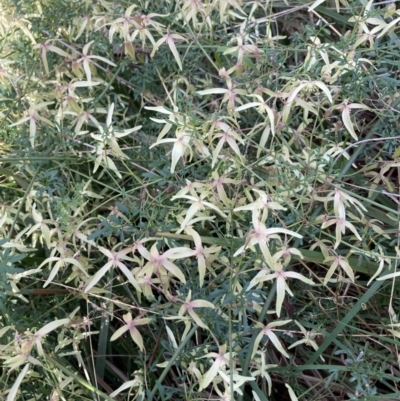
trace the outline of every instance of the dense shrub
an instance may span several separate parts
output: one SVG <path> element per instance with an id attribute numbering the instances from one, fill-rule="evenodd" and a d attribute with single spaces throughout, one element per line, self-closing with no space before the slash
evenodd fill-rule
<path id="1" fill-rule="evenodd" d="M 399 226 L 398 59 L 400 11 L 394 3 L 373 5 L 373 1 L 317 1 L 313 5 L 283 1 L 205 0 L 110 2 L 1 0 L 1 23 L 0 226 L 1 394 L 6 401 L 43 399 L 152 400 L 369 400 L 398 399 L 398 284 Z"/>

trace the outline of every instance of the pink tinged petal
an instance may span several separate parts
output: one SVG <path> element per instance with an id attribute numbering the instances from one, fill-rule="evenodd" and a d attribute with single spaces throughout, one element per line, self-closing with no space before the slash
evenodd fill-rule
<path id="1" fill-rule="evenodd" d="M 55 46 L 51 45 L 47 46 L 47 49 L 60 55 L 64 57 L 69 57 L 70 55 L 61 49 Z"/>
<path id="2" fill-rule="evenodd" d="M 290 358 L 288 354 L 284 349 L 277 336 L 271 330 L 268 332 L 268 336 L 271 341 L 277 350 L 283 355 L 287 358 Z"/>
<path id="3" fill-rule="evenodd" d="M 150 32 L 151 31 L 145 30 L 145 34 L 149 39 L 152 43 L 154 47 L 155 44 L 155 41 L 153 37 Z"/>
<path id="4" fill-rule="evenodd" d="M 176 140 L 173 147 L 171 157 L 171 172 L 172 174 L 175 170 L 176 165 L 181 157 L 184 155 L 186 149 L 182 141 L 180 140 Z"/>
<path id="5" fill-rule="evenodd" d="M 110 341 L 114 341 L 120 337 L 123 334 L 130 329 L 128 327 L 126 324 L 115 331 L 115 333 L 111 336 Z"/>
<path id="6" fill-rule="evenodd" d="M 188 210 L 186 216 L 181 225 L 181 227 L 185 227 L 185 226 L 198 211 L 199 211 L 200 207 L 198 204 L 195 203 L 191 205 Z"/>
<path id="7" fill-rule="evenodd" d="M 227 217 L 218 207 L 209 202 L 203 201 L 203 205 L 208 207 L 214 210 L 219 213 L 222 217 Z"/>
<path id="8" fill-rule="evenodd" d="M 339 261 L 339 263 L 342 268 L 351 280 L 353 283 L 355 279 L 354 277 L 354 273 L 352 269 L 345 258 L 340 258 Z"/>
<path id="9" fill-rule="evenodd" d="M 260 241 L 259 244 L 260 249 L 263 254 L 265 261 L 270 267 L 274 266 L 274 262 L 268 247 L 264 241 Z"/>
<path id="10" fill-rule="evenodd" d="M 178 51 L 177 50 L 175 44 L 169 34 L 168 37 L 167 42 L 172 53 L 180 69 L 181 70 L 182 70 L 182 66 Z"/>
<path id="11" fill-rule="evenodd" d="M 52 261 L 56 261 L 60 260 L 60 257 L 50 257 L 48 258 L 43 262 L 39 265 L 38 269 L 39 269 L 46 264 L 52 262 Z"/>
<path id="12" fill-rule="evenodd" d="M 201 320 L 199 317 L 193 310 L 189 309 L 188 312 L 189 314 L 198 326 L 203 328 L 206 329 L 207 327 Z"/>
<path id="13" fill-rule="evenodd" d="M 240 106 L 237 108 L 236 109 L 237 112 L 245 110 L 249 108 L 255 107 L 259 107 L 261 104 L 260 102 L 252 102 L 248 103 L 244 105 Z"/>
<path id="14" fill-rule="evenodd" d="M 303 256 L 299 250 L 294 248 L 290 248 L 289 250 L 291 254 L 292 254 L 299 256 L 302 260 L 303 258 Z"/>
<path id="15" fill-rule="evenodd" d="M 178 316 L 182 316 L 186 313 L 187 309 L 186 305 L 184 304 L 183 303 L 179 310 L 178 315 Z"/>
<path id="16" fill-rule="evenodd" d="M 226 139 L 227 142 L 232 149 L 239 157 L 241 159 L 242 156 L 238 146 L 234 139 L 228 136 Z"/>
<path id="17" fill-rule="evenodd" d="M 131 313 L 128 313 L 123 315 L 123 320 L 128 324 L 132 322 L 132 317 Z"/>
<path id="18" fill-rule="evenodd" d="M 334 205 L 334 207 L 335 215 L 340 218 L 344 219 L 345 217 L 345 207 L 340 197 L 335 194 Z"/>
<path id="19" fill-rule="evenodd" d="M 291 319 L 287 319 L 287 320 L 276 321 L 272 322 L 267 325 L 268 328 L 273 328 L 282 326 L 291 322 L 292 321 Z"/>
<path id="20" fill-rule="evenodd" d="M 226 141 L 222 138 L 218 143 L 213 152 L 212 167 L 214 167 L 218 159 L 219 154 L 225 142 Z"/>
<path id="21" fill-rule="evenodd" d="M 113 171 L 121 180 L 122 178 L 122 177 L 114 163 L 108 156 L 106 156 L 105 161 L 105 166 L 109 169 Z"/>
<path id="22" fill-rule="evenodd" d="M 279 318 L 280 316 L 281 310 L 285 295 L 286 287 L 285 279 L 284 279 L 283 275 L 279 275 L 277 279 L 277 289 L 276 308 L 276 313 Z"/>
<path id="23" fill-rule="evenodd" d="M 46 54 L 46 50 L 44 47 L 41 52 L 41 56 L 46 73 L 49 74 L 49 70 Z"/>
<path id="24" fill-rule="evenodd" d="M 55 125 L 49 120 L 43 117 L 39 116 L 38 115 L 38 119 L 43 122 L 44 122 L 50 126 L 54 127 Z"/>
<path id="25" fill-rule="evenodd" d="M 112 103 L 109 109 L 107 116 L 106 123 L 107 127 L 111 127 L 113 114 L 114 108 L 114 103 Z"/>
<path id="26" fill-rule="evenodd" d="M 185 278 L 183 274 L 179 268 L 176 265 L 169 261 L 165 260 L 162 264 L 164 268 L 168 270 L 169 272 L 179 279 L 181 283 L 185 284 L 186 282 Z"/>
<path id="27" fill-rule="evenodd" d="M 327 273 L 324 279 L 324 285 L 326 285 L 331 278 L 335 271 L 338 265 L 338 261 L 335 260 L 332 264 Z"/>
<path id="28" fill-rule="evenodd" d="M 25 117 L 24 117 L 17 122 L 9 125 L 11 127 L 22 124 L 23 123 L 31 119 L 31 117 L 29 116 Z"/>
<path id="29" fill-rule="evenodd" d="M 144 325 L 149 323 L 151 319 L 149 318 L 135 318 L 134 321 L 135 326 L 137 326 Z"/>
<path id="30" fill-rule="evenodd" d="M 293 236 L 293 237 L 302 238 L 303 238 L 303 236 L 293 231 L 287 229 L 281 228 L 268 228 L 270 229 L 266 229 L 267 235 L 278 233 L 281 233 Z"/>
<path id="31" fill-rule="evenodd" d="M 323 222 L 323 224 L 321 226 L 322 229 L 326 228 L 330 226 L 335 223 L 336 223 L 336 219 L 333 219 L 329 220 L 325 222 Z"/>
<path id="32" fill-rule="evenodd" d="M 231 204 L 230 200 L 228 198 L 224 188 L 223 185 L 218 185 L 217 188 L 218 195 L 224 204 L 229 208 Z"/>
<path id="33" fill-rule="evenodd" d="M 254 342 L 252 353 L 252 359 L 257 352 L 259 345 L 260 342 L 265 333 L 264 334 L 264 329 L 260 331 L 260 332 L 257 336 Z"/>
<path id="34" fill-rule="evenodd" d="M 147 276 L 150 278 L 153 273 L 154 269 L 154 264 L 149 262 L 140 270 L 139 274 L 138 272 L 138 277 Z"/>
<path id="35" fill-rule="evenodd" d="M 342 233 L 344 233 L 344 226 L 342 226 L 339 222 L 338 224 L 337 222 L 335 231 L 336 241 L 334 245 L 334 249 L 337 249 L 341 241 L 342 237 Z"/>
<path id="36" fill-rule="evenodd" d="M 388 279 L 395 278 L 400 276 L 400 272 L 396 272 L 398 273 L 391 273 L 378 278 L 377 277 L 377 281 L 380 281 Z"/>
<path id="37" fill-rule="evenodd" d="M 141 351 L 145 350 L 144 349 L 143 341 L 142 337 L 140 333 L 136 327 L 134 327 L 129 330 L 129 331 L 132 338 L 135 343 L 137 344 Z"/>
<path id="38" fill-rule="evenodd" d="M 165 252 L 163 255 L 165 257 L 172 260 L 189 257 L 194 255 L 195 251 L 189 248 L 185 247 L 178 247 L 176 248 L 172 248 Z"/>
<path id="39" fill-rule="evenodd" d="M 331 104 L 333 101 L 331 93 L 328 88 L 323 82 L 319 81 L 313 81 L 312 83 L 321 89 L 326 95 L 330 102 Z"/>
<path id="40" fill-rule="evenodd" d="M 48 248 L 51 248 L 51 234 L 49 228 L 46 224 L 41 224 L 41 230 L 43 237 L 45 240 L 46 244 Z"/>
<path id="41" fill-rule="evenodd" d="M 294 295 L 290 289 L 287 283 L 285 283 L 285 289 L 288 294 L 293 297 Z"/>
<path id="42" fill-rule="evenodd" d="M 275 126 L 274 128 L 275 122 L 275 118 L 272 110 L 267 106 L 265 106 L 265 108 L 267 112 L 270 122 L 270 126 L 273 137 L 275 134 Z"/>
<path id="43" fill-rule="evenodd" d="M 286 382 L 285 385 L 288 390 L 291 401 L 298 401 L 298 399 L 290 385 L 289 386 Z"/>
<path id="44" fill-rule="evenodd" d="M 158 49 L 161 45 L 162 43 L 166 42 L 167 38 L 165 36 L 163 37 L 157 41 L 153 47 L 153 49 L 150 55 L 151 59 L 152 57 L 153 59 L 154 55 Z"/>
<path id="45" fill-rule="evenodd" d="M 124 264 L 119 261 L 115 262 L 124 274 L 130 283 L 135 287 L 138 292 L 142 292 L 142 291 L 138 283 L 132 274 L 129 270 Z"/>
<path id="46" fill-rule="evenodd" d="M 74 41 L 77 41 L 82 34 L 88 22 L 88 18 L 84 18 L 82 23 L 75 38 L 74 37 Z"/>
<path id="47" fill-rule="evenodd" d="M 199 283 L 201 288 L 203 284 L 204 283 L 204 279 L 206 271 L 206 264 L 205 259 L 203 254 L 198 254 L 197 258 L 198 260 L 199 281 Z"/>
<path id="48" fill-rule="evenodd" d="M 111 260 L 115 259 L 114 258 L 114 254 L 110 251 L 105 248 L 100 246 L 98 249 L 106 256 Z"/>
<path id="49" fill-rule="evenodd" d="M 59 327 L 68 324 L 70 321 L 70 319 L 66 318 L 64 319 L 60 319 L 49 323 L 42 327 L 40 330 L 35 333 L 35 337 L 42 337 L 47 334 Z"/>
<path id="50" fill-rule="evenodd" d="M 143 246 L 141 244 L 137 245 L 137 247 L 138 252 L 146 259 L 149 260 L 151 259 L 151 255 L 149 251 Z"/>
<path id="51" fill-rule="evenodd" d="M 90 82 L 91 82 L 91 72 L 89 64 L 87 60 L 84 60 L 83 63 L 83 67 L 85 71 L 87 77 L 87 81 Z"/>
<path id="52" fill-rule="evenodd" d="M 93 59 L 97 59 L 102 61 L 112 66 L 116 66 L 116 64 L 105 58 L 100 56 L 91 55 L 90 58 Z"/>
<path id="53" fill-rule="evenodd" d="M 400 20 L 400 18 L 398 18 L 394 20 L 390 22 L 391 23 L 385 25 L 385 26 L 377 37 L 378 39 L 384 35 L 390 28 L 397 24 Z"/>
<path id="54" fill-rule="evenodd" d="M 219 355 L 217 354 L 218 356 L 211 367 L 205 374 L 199 384 L 199 391 L 200 391 L 206 388 L 213 380 L 217 375 L 219 368 L 220 370 L 221 361 L 218 359 Z"/>
<path id="55" fill-rule="evenodd" d="M 13 401 L 15 400 L 17 396 L 18 390 L 23 380 L 29 369 L 30 365 L 31 364 L 27 363 L 17 377 L 11 388 L 10 392 L 8 393 L 6 401 Z"/>
<path id="56" fill-rule="evenodd" d="M 354 130 L 353 124 L 352 124 L 350 116 L 349 108 L 346 106 L 345 106 L 342 112 L 342 119 L 344 124 L 346 128 L 354 139 L 355 139 L 357 142 L 358 138 Z"/>
<path id="57" fill-rule="evenodd" d="M 96 172 L 100 166 L 100 165 L 102 161 L 102 156 L 98 156 L 95 161 L 95 167 L 94 165 L 93 173 L 97 173 Z"/>
<path id="58" fill-rule="evenodd" d="M 83 49 L 82 53 L 85 55 L 87 55 L 89 48 L 94 41 L 93 39 L 92 41 L 86 44 Z"/>
<path id="59" fill-rule="evenodd" d="M 150 252 L 151 258 L 156 259 L 158 259 L 160 255 L 157 249 L 157 243 L 154 243 L 150 250 Z"/>
<path id="60" fill-rule="evenodd" d="M 228 89 L 218 88 L 211 88 L 213 89 L 209 89 L 200 91 L 196 91 L 196 93 L 200 95 L 215 94 L 225 94 L 229 92 L 229 90 Z"/>
<path id="61" fill-rule="evenodd" d="M 30 142 L 33 149 L 35 141 L 36 127 L 36 123 L 34 119 L 35 118 L 30 118 Z"/>
<path id="62" fill-rule="evenodd" d="M 275 279 L 277 278 L 277 273 L 274 273 L 270 274 L 266 274 L 262 276 L 255 279 L 254 281 L 257 283 L 258 283 Z"/>
<path id="63" fill-rule="evenodd" d="M 287 103 L 290 104 L 295 98 L 300 91 L 309 84 L 308 81 L 307 83 L 303 83 L 296 87 L 291 94 L 287 99 Z"/>
<path id="64" fill-rule="evenodd" d="M 343 225 L 352 231 L 359 241 L 362 241 L 362 239 L 356 230 L 354 226 L 354 225 L 349 222 L 344 220 L 343 223 Z"/>
<path id="65" fill-rule="evenodd" d="M 214 309 L 215 307 L 213 303 L 203 300 L 193 300 L 195 301 L 191 301 L 190 303 L 193 309 L 194 308 L 205 307 Z"/>
<path id="66" fill-rule="evenodd" d="M 44 356 L 44 354 L 41 342 L 40 337 L 39 337 L 35 339 L 35 343 L 37 350 L 39 356 Z"/>
<path id="67" fill-rule="evenodd" d="M 92 279 L 86 287 L 84 292 L 86 293 L 90 291 L 101 279 L 108 271 L 113 265 L 113 262 L 111 261 L 107 263 L 93 276 L 93 278 Z"/>
<path id="68" fill-rule="evenodd" d="M 379 276 L 382 271 L 384 267 L 384 263 L 385 261 L 384 259 L 380 259 L 379 267 L 378 268 L 374 275 L 372 276 L 367 284 L 368 287 L 372 281 L 377 277 Z M 378 278 L 377 281 L 382 280 L 382 278 Z"/>
<path id="69" fill-rule="evenodd" d="M 284 275 L 287 277 L 294 278 L 302 281 L 310 285 L 315 285 L 315 283 L 311 280 L 298 273 L 289 271 L 291 272 L 284 272 Z"/>
<path id="70" fill-rule="evenodd" d="M 244 251 L 245 247 L 246 246 L 242 246 L 234 253 L 233 257 L 235 257 L 239 255 Z"/>
<path id="71" fill-rule="evenodd" d="M 43 286 L 43 288 L 46 288 L 52 281 L 58 272 L 60 267 L 63 266 L 63 262 L 61 258 L 54 266 L 50 273 L 49 277 L 48 278 Z"/>
<path id="72" fill-rule="evenodd" d="M 289 346 L 288 349 L 291 349 L 301 344 L 305 343 L 306 340 L 304 339 L 300 340 L 299 340 Z"/>

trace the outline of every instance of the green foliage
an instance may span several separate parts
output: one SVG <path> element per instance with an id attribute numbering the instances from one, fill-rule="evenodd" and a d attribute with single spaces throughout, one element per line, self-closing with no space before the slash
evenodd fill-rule
<path id="1" fill-rule="evenodd" d="M 316 1 L 312 6 L 284 1 L 202 0 L 113 2 L 2 0 L 0 18 L 0 231 L 1 397 L 8 401 L 29 399 L 166 400 L 369 400 L 398 399 L 398 308 L 399 208 L 398 85 L 398 28 L 400 11 L 395 4 L 375 5 L 373 1 Z"/>

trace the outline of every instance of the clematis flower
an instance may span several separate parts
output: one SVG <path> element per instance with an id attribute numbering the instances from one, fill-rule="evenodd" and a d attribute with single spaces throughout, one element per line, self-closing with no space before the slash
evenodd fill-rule
<path id="1" fill-rule="evenodd" d="M 141 318 L 137 317 L 133 320 L 131 313 L 126 313 L 128 314 L 123 315 L 123 320 L 127 323 L 121 327 L 114 333 L 110 339 L 110 341 L 114 341 L 118 339 L 121 335 L 128 330 L 134 342 L 137 344 L 141 351 L 145 350 L 144 349 L 143 340 L 141 335 L 137 327 L 138 326 L 147 324 L 150 322 L 150 318 Z"/>
<path id="2" fill-rule="evenodd" d="M 288 292 L 292 297 L 293 294 L 286 282 L 286 278 L 293 278 L 298 279 L 310 285 L 316 284 L 311 280 L 298 273 L 290 271 L 284 271 L 281 263 L 276 261 L 272 267 L 274 272 L 270 273 L 258 278 L 256 282 L 262 282 L 271 280 L 276 279 L 277 289 L 276 310 L 276 314 L 280 317 L 281 310 L 285 295 L 285 292 Z"/>
<path id="3" fill-rule="evenodd" d="M 132 251 L 131 248 L 126 248 L 121 250 L 117 252 L 108 250 L 102 247 L 99 247 L 100 252 L 109 258 L 109 261 L 95 274 L 91 280 L 87 285 L 85 289 L 85 293 L 89 292 L 111 268 L 115 267 L 119 267 L 126 277 L 131 284 L 135 287 L 138 292 L 141 292 L 141 288 L 135 278 L 130 271 L 122 261 L 123 260 L 133 261 L 134 260 L 126 255 Z"/>
<path id="4" fill-rule="evenodd" d="M 194 308 L 202 308 L 206 307 L 209 308 L 214 309 L 214 305 L 211 303 L 207 301 L 198 299 L 199 300 L 191 300 L 191 291 L 190 289 L 187 297 L 185 301 L 181 307 L 178 313 L 179 316 L 183 316 L 187 311 L 189 314 L 199 327 L 206 328 L 208 328 L 207 327 L 198 316 L 193 309 Z"/>
<path id="5" fill-rule="evenodd" d="M 283 355 L 287 358 L 289 358 L 288 353 L 284 349 L 275 333 L 274 334 L 273 329 L 289 323 L 292 320 L 288 320 L 271 322 L 264 326 L 260 323 L 256 323 L 256 327 L 262 329 L 255 339 L 254 345 L 252 353 L 252 358 L 257 352 L 259 344 L 264 336 L 267 336 L 271 341 L 277 350 Z"/>

